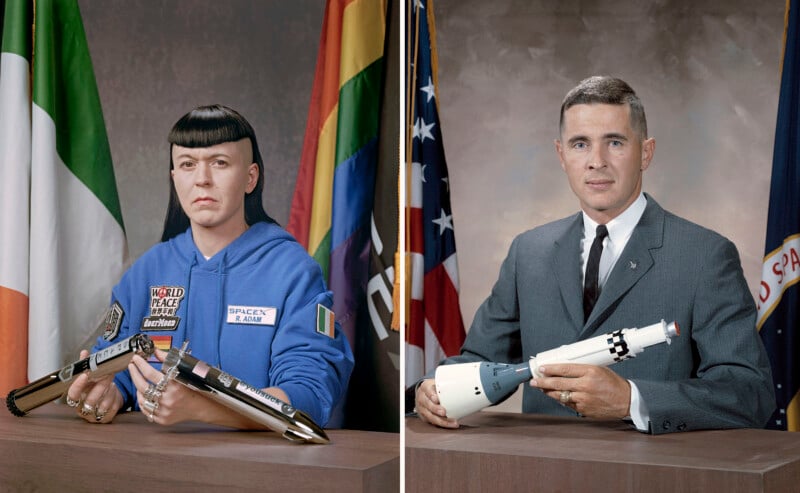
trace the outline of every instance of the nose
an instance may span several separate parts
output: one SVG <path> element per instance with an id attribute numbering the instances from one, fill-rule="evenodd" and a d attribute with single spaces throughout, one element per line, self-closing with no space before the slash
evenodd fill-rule
<path id="1" fill-rule="evenodd" d="M 195 183 L 200 186 L 207 185 L 211 182 L 211 169 L 209 165 L 205 163 L 198 163 L 195 172 Z"/>
<path id="2" fill-rule="evenodd" d="M 603 146 L 594 146 L 588 157 L 588 169 L 595 169 L 602 168 L 606 166 L 606 157 Z"/>

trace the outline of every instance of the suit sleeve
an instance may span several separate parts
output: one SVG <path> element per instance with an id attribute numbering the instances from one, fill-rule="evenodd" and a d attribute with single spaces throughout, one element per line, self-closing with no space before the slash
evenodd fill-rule
<path id="1" fill-rule="evenodd" d="M 633 379 L 649 411 L 650 419 L 650 433 L 656 434 L 688 430 L 751 427 L 763 427 L 776 407 L 769 362 L 755 326 L 757 315 L 755 305 L 744 278 L 736 248 L 730 241 L 722 239 L 708 245 L 701 267 L 685 275 L 696 276 L 690 327 L 682 330 L 681 337 L 691 337 L 694 365 L 690 379 L 659 381 Z"/>

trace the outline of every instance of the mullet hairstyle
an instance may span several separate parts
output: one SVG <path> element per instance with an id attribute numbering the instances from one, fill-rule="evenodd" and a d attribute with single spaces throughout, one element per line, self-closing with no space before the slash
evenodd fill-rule
<path id="1" fill-rule="evenodd" d="M 171 151 L 174 145 L 190 148 L 202 148 L 228 142 L 234 142 L 247 138 L 251 141 L 253 162 L 258 165 L 259 174 L 255 188 L 244 196 L 244 207 L 246 224 L 250 225 L 260 222 L 277 223 L 265 212 L 262 201 L 262 195 L 264 183 L 264 166 L 253 128 L 244 117 L 234 110 L 222 105 L 198 106 L 178 120 L 168 135 L 170 146 L 170 196 L 161 241 L 167 241 L 185 231 L 190 225 L 189 219 L 180 204 L 171 172 L 174 168 Z"/>
<path id="2" fill-rule="evenodd" d="M 641 101 L 632 88 L 623 80 L 607 76 L 592 76 L 582 81 L 574 88 L 567 93 L 561 105 L 559 125 L 559 137 L 563 131 L 564 112 L 572 106 L 583 104 L 595 104 L 628 105 L 630 122 L 633 129 L 639 136 L 642 141 L 647 138 L 647 126 L 644 108 Z"/>

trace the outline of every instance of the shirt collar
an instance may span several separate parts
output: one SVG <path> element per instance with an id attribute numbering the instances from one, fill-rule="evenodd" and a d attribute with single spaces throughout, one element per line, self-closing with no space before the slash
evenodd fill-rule
<path id="1" fill-rule="evenodd" d="M 641 218 L 647 205 L 647 201 L 643 193 L 640 193 L 639 197 L 624 211 L 619 215 L 606 224 L 609 234 L 609 240 L 614 244 L 626 243 L 632 234 L 635 227 Z M 584 236 L 585 240 L 594 239 L 598 223 L 593 220 L 583 211 Z"/>

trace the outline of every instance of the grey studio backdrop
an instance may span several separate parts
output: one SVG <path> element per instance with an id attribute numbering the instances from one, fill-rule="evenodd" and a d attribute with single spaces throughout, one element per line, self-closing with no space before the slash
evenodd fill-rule
<path id="1" fill-rule="evenodd" d="M 160 238 L 168 197 L 169 148 L 166 139 L 171 126 L 183 115 L 197 105 L 221 103 L 240 111 L 254 127 L 265 164 L 265 208 L 281 225 L 286 226 L 302 147 L 325 5 L 325 0 L 164 0 L 79 0 L 107 128 L 131 257 L 135 259 Z"/>
<path id="2" fill-rule="evenodd" d="M 578 211 L 577 200 L 570 190 L 554 150 L 560 104 L 565 93 L 587 75 L 608 74 L 628 80 L 644 102 L 650 135 L 656 138 L 655 159 L 644 175 L 644 187 L 664 208 L 725 235 L 738 246 L 750 290 L 757 295 L 764 244 L 772 154 L 778 99 L 785 1 L 707 0 L 620 1 L 435 0 L 439 66 L 439 110 L 448 164 L 458 255 L 462 313 L 467 327 L 496 280 L 500 266 L 515 234 Z M 521 392 L 496 410 L 519 410 Z"/>

